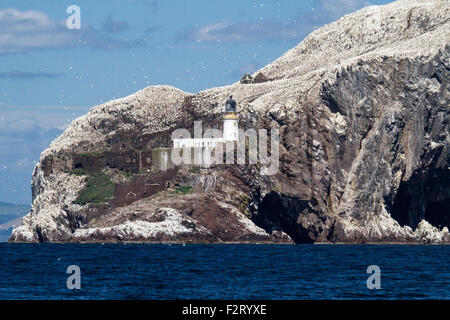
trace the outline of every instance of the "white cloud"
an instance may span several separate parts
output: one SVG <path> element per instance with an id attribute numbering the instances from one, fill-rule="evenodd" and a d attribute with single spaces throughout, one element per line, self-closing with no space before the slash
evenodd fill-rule
<path id="1" fill-rule="evenodd" d="M 68 30 L 65 25 L 65 21 L 57 21 L 50 18 L 46 13 L 34 10 L 26 11 L 20 11 L 16 9 L 0 9 L 0 54 L 16 53 L 42 49 L 50 49 L 86 46 L 108 49 L 116 49 L 133 47 L 143 45 L 143 41 L 138 39 L 130 41 L 122 40 L 105 35 L 86 24 L 82 25 L 82 30 Z M 111 20 L 105 22 L 109 27 L 112 21 L 116 27 L 119 26 L 123 32 L 126 28 L 127 22 L 115 21 Z"/>
<path id="2" fill-rule="evenodd" d="M 334 1 L 326 0 L 316 0 L 320 9 L 325 11 L 333 15 L 340 16 L 356 10 L 364 6 L 370 5 L 369 1 L 357 0 L 332 0 Z"/>
<path id="3" fill-rule="evenodd" d="M 35 49 L 50 48 L 57 48 L 70 46 L 71 42 L 73 43 L 75 36 L 67 30 L 62 22 L 58 23 L 52 20 L 49 16 L 42 12 L 38 11 L 21 11 L 14 9 L 7 9 L 5 10 L 0 10 L 0 53 L 11 53 L 27 51 Z"/>
<path id="4" fill-rule="evenodd" d="M 256 63 L 251 63 L 243 65 L 236 70 L 233 71 L 233 76 L 237 78 L 239 78 L 243 76 L 244 74 L 249 73 L 247 74 L 252 74 L 261 67 L 260 66 L 260 65 Z"/>
<path id="5" fill-rule="evenodd" d="M 209 42 L 228 42 L 251 41 L 278 40 L 292 40 L 296 41 L 300 40 L 316 28 L 327 23 L 331 22 L 344 15 L 370 4 L 369 2 L 362 0 L 338 0 L 334 1 L 324 0 L 315 0 L 315 10 L 311 12 L 293 17 L 283 21 L 266 19 L 253 22 L 239 22 L 221 21 L 214 23 L 188 29 L 178 34 L 177 40 L 182 41 Z"/>
<path id="6" fill-rule="evenodd" d="M 39 160 L 39 155 L 62 131 L 55 128 L 48 129 L 41 127 L 35 119 L 27 118 L 17 120 L 0 120 L 0 182 L 0 194 L 3 200 L 9 199 L 13 202 L 29 203 L 31 198 L 30 187 L 30 182 L 35 162 Z"/>
<path id="7" fill-rule="evenodd" d="M 86 106 L 60 106 L 27 106 L 15 107 L 3 106 L 0 113 L 0 129 L 4 128 L 6 124 L 19 123 L 23 120 L 31 118 L 36 121 L 38 126 L 48 130 L 53 128 L 64 129 L 76 118 L 86 113 L 91 108 Z"/>
<path id="8" fill-rule="evenodd" d="M 0 10 L 0 25 L 2 33 L 20 33 L 40 31 L 49 30 L 53 30 L 58 27 L 57 23 L 49 18 L 46 14 L 41 12 L 32 10 L 28 11 L 21 11 L 14 9 L 6 9 L 4 10 Z"/>

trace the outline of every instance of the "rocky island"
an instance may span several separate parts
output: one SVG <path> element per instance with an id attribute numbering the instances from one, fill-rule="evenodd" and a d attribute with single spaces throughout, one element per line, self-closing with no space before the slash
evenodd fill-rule
<path id="1" fill-rule="evenodd" d="M 168 86 L 151 86 L 127 97 L 93 107 L 89 113 L 75 120 L 41 155 L 32 177 L 32 210 L 13 232 L 9 242 L 82 242 L 233 243 L 450 243 L 450 132 L 449 82 L 450 60 L 450 2 L 446 0 L 422 1 L 400 0 L 385 6 L 363 8 L 315 31 L 299 44 L 272 63 L 236 83 L 191 94 Z M 205 126 L 218 128 L 222 126 L 223 104 L 231 94 L 238 103 L 239 125 L 245 130 L 279 128 L 279 170 L 273 175 L 261 175 L 260 165 L 225 164 L 206 167 L 191 165 L 161 167 L 161 159 L 167 159 L 167 150 L 172 146 L 171 133 L 178 128 L 194 128 L 194 121 L 202 121 Z"/>

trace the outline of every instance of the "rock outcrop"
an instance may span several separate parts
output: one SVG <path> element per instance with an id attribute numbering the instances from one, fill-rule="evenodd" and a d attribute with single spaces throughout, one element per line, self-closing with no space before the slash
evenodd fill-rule
<path id="1" fill-rule="evenodd" d="M 274 242 L 293 243 L 336 242 L 356 243 L 375 242 L 450 243 L 450 150 L 449 72 L 450 68 L 450 4 L 447 0 L 421 1 L 403 0 L 385 6 L 365 8 L 317 30 L 277 60 L 255 73 L 252 78 L 265 79 L 248 84 L 237 83 L 192 94 L 167 86 L 149 87 L 128 97 L 94 107 L 89 113 L 78 119 L 42 153 L 32 177 L 33 209 L 23 220 L 23 225 L 14 231 L 10 241 L 19 242 L 57 241 L 218 242 Z M 207 168 L 181 166 L 162 172 L 155 171 L 155 151 L 171 146 L 171 132 L 178 128 L 192 128 L 194 120 L 202 120 L 205 126 L 220 128 L 224 101 L 231 95 L 237 100 L 242 129 L 269 129 L 278 126 L 280 134 L 280 167 L 276 175 L 261 175 L 258 165 L 218 165 Z M 105 194 L 89 194 L 89 184 L 104 176 L 110 177 L 104 182 Z M 92 202 L 80 201 L 82 192 Z M 115 187 L 114 193 L 107 193 L 112 183 Z"/>

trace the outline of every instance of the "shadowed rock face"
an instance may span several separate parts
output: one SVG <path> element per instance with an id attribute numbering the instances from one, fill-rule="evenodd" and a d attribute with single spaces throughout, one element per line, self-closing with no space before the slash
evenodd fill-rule
<path id="1" fill-rule="evenodd" d="M 209 89 L 193 95 L 167 86 L 149 87 L 131 96 L 95 107 L 86 115 L 74 121 L 64 133 L 43 152 L 33 174 L 33 211 L 23 219 L 23 225 L 13 232 L 11 241 L 128 241 L 151 242 L 279 242 L 292 243 L 335 242 L 399 242 L 450 243 L 449 132 L 450 8 L 449 1 L 431 1 L 398 1 L 386 6 L 366 8 L 319 29 L 277 60 L 254 74 L 265 81 Z M 177 128 L 192 128 L 194 120 L 202 120 L 205 127 L 220 128 L 223 104 L 231 94 L 237 102 L 242 129 L 269 129 L 277 126 L 280 131 L 280 168 L 274 176 L 262 176 L 259 165 L 236 165 L 216 166 L 206 169 L 179 167 L 169 174 L 150 172 L 152 149 L 171 146 L 170 133 Z M 81 205 L 72 203 L 86 184 L 86 177 L 70 174 L 72 169 L 84 167 L 90 176 L 101 171 L 109 174 L 116 186 L 115 196 L 106 203 Z M 139 189 L 156 181 L 160 184 L 150 193 Z M 375 28 L 369 23 L 375 15 L 380 23 Z"/>

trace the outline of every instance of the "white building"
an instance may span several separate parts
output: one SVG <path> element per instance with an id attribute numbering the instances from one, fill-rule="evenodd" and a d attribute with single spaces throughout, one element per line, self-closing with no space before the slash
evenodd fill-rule
<path id="1" fill-rule="evenodd" d="M 225 112 L 223 119 L 223 139 L 225 142 L 230 141 L 238 141 L 238 117 L 235 111 L 228 111 L 230 112 Z"/>
<path id="2" fill-rule="evenodd" d="M 175 138 L 177 139 L 173 139 L 173 147 L 176 148 L 202 148 L 209 147 L 213 148 L 220 142 L 224 142 L 224 138 Z"/>
<path id="3" fill-rule="evenodd" d="M 239 130 L 238 123 L 238 117 L 233 107 L 230 111 L 227 107 L 227 111 L 224 113 L 223 120 L 223 134 L 222 138 L 177 138 L 173 139 L 173 148 L 214 148 L 219 143 L 238 141 L 238 134 Z"/>

